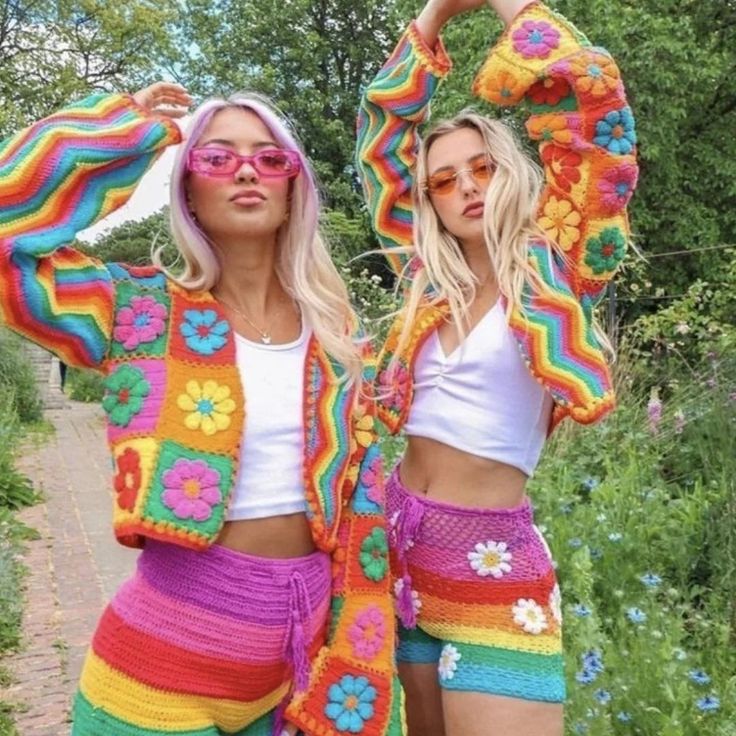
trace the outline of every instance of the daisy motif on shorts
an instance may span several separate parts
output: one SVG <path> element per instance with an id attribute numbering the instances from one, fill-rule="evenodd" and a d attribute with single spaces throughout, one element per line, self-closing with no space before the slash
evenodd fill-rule
<path id="1" fill-rule="evenodd" d="M 528 633 L 537 635 L 549 627 L 542 607 L 532 599 L 522 599 L 517 600 L 512 609 L 515 623 L 519 625 Z"/>
<path id="2" fill-rule="evenodd" d="M 439 675 L 442 680 L 447 680 L 452 679 L 457 668 L 457 662 L 462 658 L 460 652 L 451 644 L 446 644 L 443 648 L 439 659 L 438 668 Z"/>
<path id="3" fill-rule="evenodd" d="M 467 557 L 471 566 L 479 576 L 485 577 L 490 576 L 497 579 L 510 572 L 512 568 L 509 563 L 512 558 L 512 553 L 508 551 L 506 542 L 498 542 L 490 540 L 484 544 L 479 542 L 475 546 L 475 551 L 468 553 Z"/>

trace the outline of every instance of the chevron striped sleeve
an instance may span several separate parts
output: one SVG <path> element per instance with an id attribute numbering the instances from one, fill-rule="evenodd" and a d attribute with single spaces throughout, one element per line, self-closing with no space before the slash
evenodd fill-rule
<path id="1" fill-rule="evenodd" d="M 434 51 L 426 45 L 413 22 L 402 36 L 396 48 L 363 95 L 357 120 L 357 164 L 374 231 L 385 249 L 412 245 L 412 181 L 418 143 L 417 128 L 427 117 L 431 98 L 439 83 L 449 73 L 451 63 L 440 40 Z M 393 269 L 400 274 L 407 257 L 397 253 L 387 255 Z"/>
<path id="2" fill-rule="evenodd" d="M 110 274 L 102 263 L 68 247 L 79 233 L 125 203 L 146 170 L 165 146 L 179 142 L 180 132 L 172 121 L 152 117 L 126 95 L 93 95 L 54 114 L 0 143 L 0 314 L 9 327 L 55 353 L 69 365 L 98 367 L 105 357 L 110 337 L 114 296 Z"/>

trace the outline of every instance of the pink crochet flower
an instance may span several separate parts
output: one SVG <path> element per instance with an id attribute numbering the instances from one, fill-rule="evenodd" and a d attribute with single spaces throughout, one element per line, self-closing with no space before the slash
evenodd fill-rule
<path id="1" fill-rule="evenodd" d="M 401 363 L 397 363 L 392 368 L 381 371 L 378 377 L 378 399 L 392 410 L 399 411 L 403 407 L 407 397 L 409 388 L 409 375 L 408 371 Z"/>
<path id="2" fill-rule="evenodd" d="M 383 502 L 382 492 L 383 464 L 382 456 L 380 454 L 375 456 L 368 466 L 364 470 L 362 476 L 362 483 L 367 487 L 366 494 L 368 499 L 373 502 L 379 505 Z"/>
<path id="3" fill-rule="evenodd" d="M 205 462 L 201 460 L 190 461 L 185 459 L 178 459 L 172 468 L 164 473 L 162 479 L 165 490 L 161 497 L 164 503 L 178 518 L 185 519 L 190 518 L 196 521 L 206 521 L 212 514 L 212 507 L 221 502 L 222 498 L 218 485 L 220 480 L 220 473 Z"/>
<path id="4" fill-rule="evenodd" d="M 634 164 L 617 166 L 604 174 L 598 185 L 601 196 L 601 204 L 610 214 L 623 210 L 629 202 L 637 183 L 638 175 L 638 169 Z"/>
<path id="5" fill-rule="evenodd" d="M 514 49 L 526 58 L 536 57 L 541 58 L 546 58 L 552 50 L 559 47 L 560 35 L 556 29 L 546 22 L 540 21 L 526 20 L 512 35 Z"/>
<path id="6" fill-rule="evenodd" d="M 152 342 L 164 333 L 167 308 L 150 296 L 132 296 L 128 305 L 124 307 L 117 313 L 113 336 L 116 341 L 121 342 L 126 350 L 133 350 L 141 343 Z"/>
<path id="7" fill-rule="evenodd" d="M 353 655 L 368 660 L 373 659 L 382 648 L 386 634 L 386 630 L 384 614 L 378 606 L 371 604 L 359 613 L 348 630 L 348 637 L 352 645 Z"/>

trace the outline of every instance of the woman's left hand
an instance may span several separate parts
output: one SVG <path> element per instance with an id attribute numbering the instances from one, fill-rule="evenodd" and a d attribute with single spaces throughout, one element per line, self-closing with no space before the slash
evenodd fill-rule
<path id="1" fill-rule="evenodd" d="M 140 90 L 132 95 L 135 102 L 152 113 L 171 118 L 180 118 L 187 114 L 188 108 L 192 103 L 192 99 L 184 87 L 176 83 L 159 81 Z"/>

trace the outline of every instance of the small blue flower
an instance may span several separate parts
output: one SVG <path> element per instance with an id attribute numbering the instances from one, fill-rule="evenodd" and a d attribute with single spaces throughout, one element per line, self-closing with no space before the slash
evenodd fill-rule
<path id="1" fill-rule="evenodd" d="M 570 539 L 568 543 L 570 547 L 576 549 L 581 547 L 583 543 L 581 539 L 576 537 L 577 538 L 574 538 Z"/>
<path id="2" fill-rule="evenodd" d="M 637 142 L 634 119 L 630 108 L 626 107 L 619 110 L 614 110 L 609 112 L 600 120 L 596 124 L 596 134 L 593 140 L 595 144 L 604 148 L 614 154 L 624 155 L 630 153 Z"/>
<path id="3" fill-rule="evenodd" d="M 628 712 L 624 711 L 620 711 L 616 716 L 617 720 L 623 723 L 627 723 L 631 721 L 632 717 Z"/>
<path id="4" fill-rule="evenodd" d="M 594 692 L 594 696 L 599 703 L 603 705 L 609 703 L 612 697 L 610 692 L 604 689 L 600 688 Z"/>
<path id="5" fill-rule="evenodd" d="M 325 707 L 324 712 L 335 724 L 337 730 L 352 733 L 360 733 L 363 729 L 365 721 L 373 717 L 374 713 L 373 703 L 377 696 L 377 691 L 370 683 L 367 677 L 346 675 L 341 678 L 339 682 L 331 685 L 328 691 L 329 702 Z"/>
<path id="6" fill-rule="evenodd" d="M 584 668 L 583 670 L 576 673 L 575 677 L 576 681 L 583 685 L 593 683 L 597 678 L 598 673 L 592 669 Z"/>
<path id="7" fill-rule="evenodd" d="M 579 617 L 586 617 L 591 615 L 591 609 L 584 605 L 577 602 L 572 608 L 574 614 Z"/>
<path id="8" fill-rule="evenodd" d="M 689 671 L 688 675 L 691 681 L 692 681 L 699 685 L 706 685 L 711 682 L 711 678 L 702 670 L 693 669 Z"/>
<path id="9" fill-rule="evenodd" d="M 639 579 L 644 585 L 649 588 L 655 588 L 659 586 L 662 582 L 662 578 L 654 573 L 649 572 L 639 577 Z"/>
<path id="10" fill-rule="evenodd" d="M 714 695 L 710 695 L 703 697 L 696 701 L 696 705 L 701 711 L 706 712 L 710 712 L 718 710 L 720 707 L 720 701 L 718 697 Z"/>
<path id="11" fill-rule="evenodd" d="M 622 541 L 623 537 L 622 533 L 618 532 L 613 532 L 608 535 L 608 537 L 609 541 L 614 542 Z"/>
<path id="12" fill-rule="evenodd" d="M 603 557 L 603 553 L 601 549 L 597 548 L 591 548 L 589 551 L 590 556 L 591 560 L 595 560 L 593 561 L 599 560 Z"/>
<path id="13" fill-rule="evenodd" d="M 185 311 L 183 316 L 185 321 L 180 324 L 180 331 L 188 348 L 202 355 L 211 355 L 224 346 L 227 341 L 225 336 L 231 328 L 226 320 L 217 321 L 218 315 L 216 311 L 210 309 L 202 310 L 189 309 Z"/>
<path id="14" fill-rule="evenodd" d="M 583 480 L 581 484 L 583 489 L 589 492 L 591 492 L 597 488 L 600 484 L 600 480 L 596 477 L 588 477 Z"/>
<path id="15" fill-rule="evenodd" d="M 646 622 L 647 618 L 646 613 L 637 607 L 631 607 L 627 609 L 626 614 L 627 617 L 632 623 L 639 624 Z"/>
<path id="16" fill-rule="evenodd" d="M 592 670 L 597 673 L 604 671 L 604 666 L 601 653 L 597 650 L 589 650 L 581 656 L 581 658 L 584 668 Z"/>
<path id="17" fill-rule="evenodd" d="M 586 734 L 588 731 L 588 725 L 583 722 L 577 722 L 574 727 L 574 732 L 577 734 Z"/>

